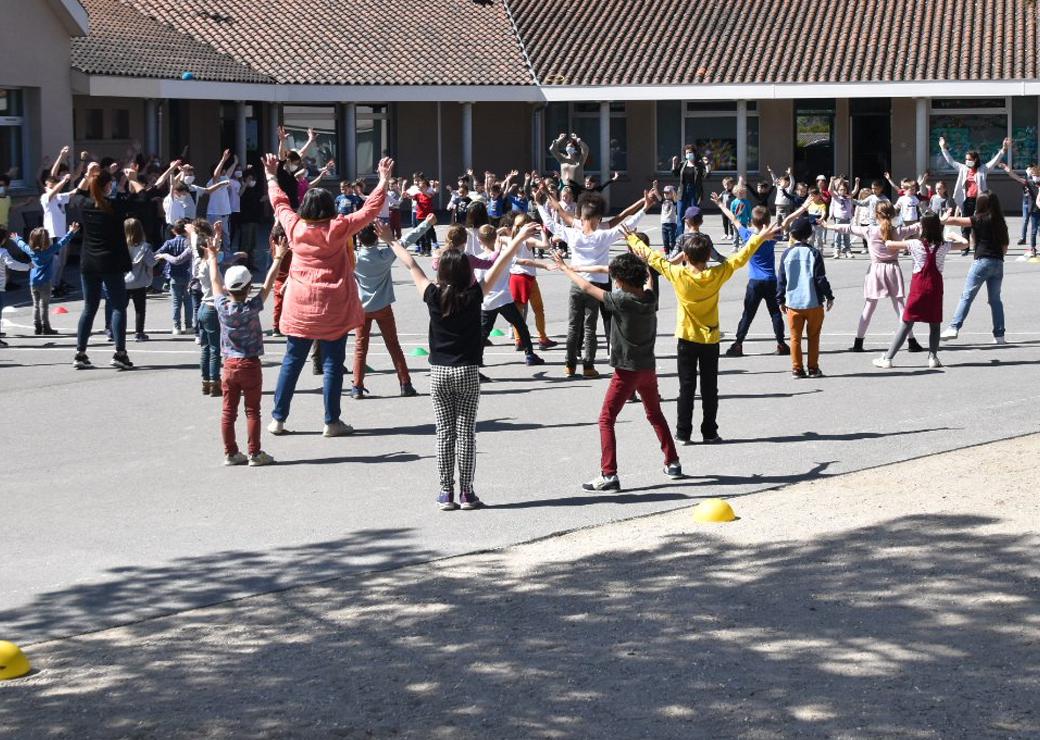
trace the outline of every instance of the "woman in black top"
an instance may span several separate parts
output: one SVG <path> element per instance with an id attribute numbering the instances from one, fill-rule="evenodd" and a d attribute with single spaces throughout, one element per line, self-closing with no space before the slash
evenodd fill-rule
<path id="1" fill-rule="evenodd" d="M 481 305 L 485 294 L 511 264 L 513 257 L 521 244 L 535 236 L 541 227 L 532 223 L 519 230 L 485 276 L 483 282 L 474 282 L 469 260 L 461 251 L 446 249 L 440 258 L 435 282 L 428 279 L 406 248 L 397 241 L 390 242 L 394 252 L 409 271 L 430 314 L 429 334 L 431 377 L 431 393 L 436 417 L 437 455 L 440 483 L 439 506 L 443 511 L 459 508 L 454 499 L 454 468 L 458 456 L 460 503 L 462 509 L 478 509 L 483 505 L 474 493 L 472 484 L 475 467 L 475 424 L 480 392 L 479 369 L 483 352 L 481 325 Z"/>
<path id="2" fill-rule="evenodd" d="M 132 266 L 125 238 L 124 222 L 128 217 L 140 218 L 173 169 L 174 165 L 151 187 L 138 187 L 131 194 L 120 189 L 112 195 L 113 174 L 95 163 L 90 166 L 77 194 L 72 199 L 79 210 L 82 233 L 80 268 L 84 306 L 78 323 L 77 344 L 74 366 L 78 370 L 93 367 L 85 350 L 100 303 L 103 288 L 112 307 L 111 329 L 116 350 L 110 364 L 121 370 L 133 368 L 125 349 L 127 295 L 124 277 Z M 125 178 L 121 184 L 124 188 L 129 184 Z"/>
<path id="3" fill-rule="evenodd" d="M 697 158 L 696 148 L 691 144 L 687 144 L 684 148 L 682 161 L 679 157 L 672 157 L 672 175 L 679 177 L 679 186 L 680 198 L 678 216 L 679 214 L 677 235 L 682 234 L 684 229 L 683 217 L 687 209 L 691 206 L 699 206 L 703 196 L 704 180 L 711 171 L 711 165 L 707 157 Z"/>
<path id="4" fill-rule="evenodd" d="M 945 225 L 971 229 L 975 250 L 974 261 L 967 275 L 964 289 L 950 326 L 940 335 L 944 339 L 955 339 L 968 314 L 972 303 L 983 284 L 985 284 L 992 317 L 994 344 L 1006 344 L 1004 314 L 1001 295 L 1004 261 L 1010 242 L 1008 229 L 997 195 L 987 191 L 979 195 L 976 201 L 974 214 L 970 217 L 944 217 Z"/>

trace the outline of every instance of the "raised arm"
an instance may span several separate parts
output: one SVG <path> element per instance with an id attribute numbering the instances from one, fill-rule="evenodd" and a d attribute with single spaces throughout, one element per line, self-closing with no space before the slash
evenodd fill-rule
<path id="1" fill-rule="evenodd" d="M 946 146 L 946 141 L 944 137 L 940 137 L 939 142 L 940 152 L 947 164 L 953 169 L 958 171 L 965 166 L 952 158 Z"/>
<path id="2" fill-rule="evenodd" d="M 394 160 L 390 158 L 384 158 L 379 161 L 377 168 L 380 178 L 376 186 L 369 194 L 360 208 L 352 214 L 338 216 L 333 220 L 339 229 L 345 224 L 348 233 L 355 233 L 377 218 L 385 202 L 388 185 L 394 165 Z"/>
<path id="3" fill-rule="evenodd" d="M 228 180 L 222 180 L 224 181 L 217 182 L 212 185 L 208 186 L 201 186 L 203 187 L 196 186 L 201 192 L 211 193 L 217 190 L 228 187 L 230 183 Z"/>
<path id="4" fill-rule="evenodd" d="M 225 293 L 225 289 L 218 263 L 220 247 L 219 249 L 219 239 L 214 238 L 207 241 L 205 245 L 206 256 L 209 270 L 213 296 L 219 296 Z"/>
<path id="5" fill-rule="evenodd" d="M 886 182 L 887 182 L 894 192 L 898 193 L 900 189 L 896 184 L 891 178 L 891 173 L 887 171 L 882 174 Z"/>
<path id="6" fill-rule="evenodd" d="M 995 167 L 1003 171 L 1012 179 L 1024 187 L 1027 183 L 1026 180 L 1018 175 L 1005 163 L 999 163 Z"/>
<path id="7" fill-rule="evenodd" d="M 61 166 L 69 156 L 71 152 L 71 148 L 68 146 L 64 146 L 60 151 L 53 164 L 50 173 L 51 177 L 57 179 L 59 178 Z"/>
<path id="8" fill-rule="evenodd" d="M 654 203 L 654 198 L 653 191 L 644 191 L 643 199 L 636 201 L 619 214 L 608 221 L 609 228 L 616 228 L 621 224 L 625 224 L 630 227 L 634 227 L 643 213 L 650 209 Z M 628 222 L 632 219 L 631 223 Z"/>
<path id="9" fill-rule="evenodd" d="M 797 218 L 801 217 L 808 209 L 811 202 L 807 199 L 799 207 L 785 218 L 781 225 L 781 229 L 786 233 Z M 829 228 L 825 221 L 822 225 L 826 228 Z"/>
<path id="10" fill-rule="evenodd" d="M 710 196 L 711 201 L 717 205 L 724 217 L 725 217 L 739 230 L 742 226 L 731 211 L 722 201 L 721 197 L 718 193 L 712 192 Z"/>
<path id="11" fill-rule="evenodd" d="M 579 147 L 579 151 L 578 164 L 583 166 L 586 162 L 590 153 L 590 148 L 581 138 L 575 138 Z M 603 169 L 606 169 L 605 164 Z"/>
<path id="12" fill-rule="evenodd" d="M 540 227 L 537 223 L 532 223 L 525 224 L 509 242 L 506 248 L 502 250 L 495 263 L 486 274 L 481 287 L 485 295 L 494 287 L 503 271 L 511 265 L 513 257 L 521 245 L 528 239 L 534 237 Z"/>
<path id="13" fill-rule="evenodd" d="M 298 215 L 291 206 L 288 197 L 277 183 L 277 172 L 279 160 L 275 155 L 270 153 L 264 156 L 263 160 L 268 186 L 268 197 L 274 212 L 275 219 L 282 227 L 286 234 L 291 234 L 293 228 L 299 219 Z"/>
<path id="14" fill-rule="evenodd" d="M 312 128 L 308 128 L 308 138 L 305 144 L 298 151 L 301 160 L 314 144 L 317 139 L 316 131 Z"/>
<path id="15" fill-rule="evenodd" d="M 45 194 L 48 202 L 51 200 L 61 192 L 69 182 L 71 175 L 67 172 L 53 187 L 46 189 Z"/>
<path id="16" fill-rule="evenodd" d="M 409 251 L 397 240 L 393 240 L 388 243 L 396 256 L 409 271 L 421 298 L 423 297 L 430 282 L 422 268 L 416 262 Z"/>
<path id="17" fill-rule="evenodd" d="M 566 135 L 562 133 L 550 144 L 549 152 L 559 163 L 569 163 L 568 157 L 563 149 L 563 145 L 566 140 Z"/>
<path id="18" fill-rule="evenodd" d="M 275 250 L 273 260 L 260 291 L 261 299 L 265 301 L 273 288 L 281 263 L 286 255 L 289 251 L 289 243 L 286 237 L 282 236 L 275 245 Z"/>
<path id="19" fill-rule="evenodd" d="M 1011 144 L 1011 138 L 1005 138 L 1002 143 L 1001 147 L 995 155 L 985 166 L 987 171 L 991 170 L 998 165 L 1010 148 Z"/>
<path id="20" fill-rule="evenodd" d="M 285 126 L 278 126 L 278 136 L 279 142 L 277 156 L 278 160 L 285 160 L 288 155 L 288 149 L 286 145 L 288 138 L 288 133 L 284 127 Z"/>
<path id="21" fill-rule="evenodd" d="M 313 179 L 309 181 L 310 187 L 317 187 L 321 182 L 325 178 L 335 165 L 334 160 L 329 160 Z"/>
<path id="22" fill-rule="evenodd" d="M 225 149 L 220 160 L 213 171 L 212 178 L 214 180 L 219 180 L 223 175 L 225 167 L 231 155 L 230 149 Z"/>
<path id="23" fill-rule="evenodd" d="M 567 212 L 551 192 L 547 196 L 550 205 L 555 211 L 560 220 L 568 227 L 573 227 L 577 221 L 577 219 Z"/>

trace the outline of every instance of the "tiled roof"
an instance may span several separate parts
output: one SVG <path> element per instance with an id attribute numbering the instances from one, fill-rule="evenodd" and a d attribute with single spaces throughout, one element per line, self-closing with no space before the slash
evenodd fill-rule
<path id="1" fill-rule="evenodd" d="M 214 50 L 211 46 L 188 35 L 180 33 L 140 13 L 127 2 L 116 0 L 80 0 L 90 16 L 90 32 L 88 36 L 71 38 L 72 68 L 91 74 L 157 78 L 179 78 L 184 71 L 191 71 L 198 80 L 240 82 L 272 82 L 270 77 Z"/>
<path id="2" fill-rule="evenodd" d="M 209 57 L 228 58 L 255 74 L 282 84 L 402 85 L 531 85 L 533 81 L 501 0 L 488 4 L 465 0 L 413 0 L 406 2 L 371 0 L 89 0 L 92 29 L 104 29 L 115 16 L 122 20 L 130 12 L 207 48 Z M 137 74 L 138 67 L 149 69 L 152 62 L 127 60 L 122 74 Z M 201 75 L 189 65 L 181 68 L 195 72 L 196 79 L 227 79 L 234 82 L 241 78 Z M 74 66 L 81 68 L 81 55 L 73 53 Z"/>
<path id="3" fill-rule="evenodd" d="M 792 83 L 942 80 L 1017 80 L 1038 78 L 1038 4 L 1033 0 L 919 0 L 859 1 L 784 0 L 777 2 L 746 0 L 507 0 L 538 82 L 542 85 L 590 85 Z"/>

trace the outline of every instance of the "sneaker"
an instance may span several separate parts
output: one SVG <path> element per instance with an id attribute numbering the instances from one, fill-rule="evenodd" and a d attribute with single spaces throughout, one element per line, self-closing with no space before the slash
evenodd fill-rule
<path id="1" fill-rule="evenodd" d="M 549 339 L 541 339 L 538 343 L 540 349 L 545 350 L 558 346 L 559 343 L 553 340 Z"/>
<path id="2" fill-rule="evenodd" d="M 1018 239 L 1017 245 L 1022 246 L 1023 246 L 1026 244 L 1026 240 L 1027 239 L 1023 238 L 1019 240 Z"/>
<path id="3" fill-rule="evenodd" d="M 150 336 L 144 333 L 135 334 L 135 342 L 145 342 L 150 340 Z"/>
<path id="4" fill-rule="evenodd" d="M 892 360 L 885 357 L 881 357 L 873 360 L 872 362 L 873 366 L 882 369 L 888 369 L 892 368 Z"/>
<path id="5" fill-rule="evenodd" d="M 438 506 L 441 511 L 453 511 L 459 508 L 455 502 L 453 492 L 441 491 L 437 499 Z"/>
<path id="6" fill-rule="evenodd" d="M 545 360 L 532 352 L 526 355 L 525 362 L 526 366 L 539 366 L 545 364 Z"/>
<path id="7" fill-rule="evenodd" d="M 201 346 L 202 342 L 201 337 L 197 335 L 196 335 L 194 339 L 194 343 Z"/>
<path id="8" fill-rule="evenodd" d="M 665 466 L 663 471 L 666 476 L 672 480 L 676 480 L 684 478 L 680 461 L 675 461 Z"/>
<path id="9" fill-rule="evenodd" d="M 792 371 L 792 377 L 795 379 L 803 379 L 807 377 L 805 370 L 800 368 L 793 368 Z"/>
<path id="10" fill-rule="evenodd" d="M 250 455 L 248 459 L 248 465 L 252 467 L 269 465 L 275 463 L 275 459 L 267 453 L 263 451 L 258 452 L 258 453 Z"/>
<path id="11" fill-rule="evenodd" d="M 349 435 L 354 432 L 354 428 L 340 420 L 337 420 L 324 426 L 323 436 L 329 438 Z"/>
<path id="12" fill-rule="evenodd" d="M 940 338 L 945 340 L 952 339 L 957 339 L 959 335 L 959 330 L 956 328 L 951 326 L 946 329 L 940 334 Z"/>
<path id="13" fill-rule="evenodd" d="M 43 332 L 42 326 L 38 325 L 37 324 L 34 328 L 34 335 L 36 336 L 40 336 L 44 333 Z"/>
<path id="14" fill-rule="evenodd" d="M 224 463 L 225 466 L 245 465 L 249 460 L 246 455 L 239 451 L 235 453 L 226 455 Z"/>
<path id="15" fill-rule="evenodd" d="M 471 491 L 472 492 L 460 492 L 460 508 L 463 510 L 473 510 L 483 508 L 484 506 L 483 502 L 477 497 L 475 493 Z"/>
<path id="16" fill-rule="evenodd" d="M 125 351 L 122 352 L 116 352 L 113 356 L 110 365 L 120 370 L 129 370 L 135 368 Z"/>
<path id="17" fill-rule="evenodd" d="M 1007 343 L 1005 336 L 998 336 L 993 338 L 993 344 L 998 345 L 1006 345 Z"/>
<path id="18" fill-rule="evenodd" d="M 809 368 L 807 375 L 808 378 L 821 378 L 826 377 L 819 368 Z"/>
<path id="19" fill-rule="evenodd" d="M 352 385 L 351 392 L 351 398 L 355 400 L 362 400 L 364 396 L 368 392 L 366 388 L 357 386 L 358 385 Z"/>
<path id="20" fill-rule="evenodd" d="M 401 385 L 401 397 L 413 397 L 418 395 L 416 390 L 411 383 L 405 383 Z"/>
<path id="21" fill-rule="evenodd" d="M 788 356 L 791 354 L 791 350 L 788 344 L 782 342 L 777 344 L 776 355 L 783 356 Z"/>
<path id="22" fill-rule="evenodd" d="M 589 379 L 597 379 L 601 377 L 601 374 L 592 366 L 587 366 L 583 368 L 582 377 Z"/>
<path id="23" fill-rule="evenodd" d="M 174 336 L 178 336 L 184 334 L 183 330 L 179 327 L 174 327 L 172 330 L 171 334 Z"/>
<path id="24" fill-rule="evenodd" d="M 675 441 L 681 446 L 691 446 L 695 443 L 689 438 L 685 438 L 676 436 Z"/>
<path id="25" fill-rule="evenodd" d="M 588 482 L 582 484 L 582 488 L 587 491 L 621 491 L 620 480 L 617 475 L 605 476 L 601 475 L 596 478 Z"/>
<path id="26" fill-rule="evenodd" d="M 576 368 L 572 366 L 566 366 L 564 372 L 564 377 L 571 378 L 575 377 L 576 373 Z"/>
<path id="27" fill-rule="evenodd" d="M 289 433 L 285 428 L 284 422 L 273 418 L 272 421 L 268 424 L 267 429 L 269 433 L 275 436 L 280 436 Z"/>
<path id="28" fill-rule="evenodd" d="M 912 353 L 917 353 L 924 352 L 925 348 L 912 336 L 908 341 L 908 351 Z"/>
<path id="29" fill-rule="evenodd" d="M 728 348 L 724 354 L 727 357 L 743 357 L 742 344 L 738 342 L 735 342 Z"/>
<path id="30" fill-rule="evenodd" d="M 702 444 L 718 444 L 724 441 L 717 433 L 714 437 L 702 437 Z"/>
<path id="31" fill-rule="evenodd" d="M 930 354 L 928 358 L 928 365 L 929 369 L 938 369 L 943 367 L 943 365 L 939 359 L 936 354 Z"/>
<path id="32" fill-rule="evenodd" d="M 91 369 L 93 366 L 88 356 L 85 352 L 77 352 L 74 358 L 73 365 L 75 369 Z"/>

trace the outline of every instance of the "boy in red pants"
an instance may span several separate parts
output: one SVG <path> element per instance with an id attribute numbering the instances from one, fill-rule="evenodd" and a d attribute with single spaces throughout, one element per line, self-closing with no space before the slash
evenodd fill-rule
<path id="1" fill-rule="evenodd" d="M 286 281 L 288 276 L 292 255 L 289 251 L 282 261 L 275 277 L 274 290 L 273 323 L 272 336 L 281 336 L 280 329 L 280 321 Z M 275 223 L 270 235 L 269 246 L 272 264 L 279 244 L 287 239 L 280 224 Z"/>
<path id="2" fill-rule="evenodd" d="M 656 371 L 655 344 L 657 329 L 655 298 L 646 264 L 634 254 L 624 253 L 612 259 L 609 266 L 609 274 L 617 288 L 611 291 L 600 288 L 581 277 L 562 258 L 562 253 L 554 250 L 553 258 L 559 269 L 582 291 L 603 304 L 612 317 L 611 328 L 610 361 L 614 371 L 599 418 L 602 451 L 600 476 L 582 485 L 586 491 L 621 491 L 617 470 L 615 420 L 634 392 L 638 392 L 648 420 L 658 436 L 664 458 L 664 473 L 671 479 L 683 478 L 680 462 L 668 424 L 661 410 Z"/>
<path id="3" fill-rule="evenodd" d="M 284 237 L 275 244 L 272 264 L 258 295 L 249 298 L 253 277 L 247 267 L 238 265 L 231 267 L 223 278 L 217 265 L 220 244 L 207 244 L 207 258 L 209 263 L 214 303 L 220 326 L 220 342 L 223 359 L 222 383 L 223 401 L 221 429 L 225 453 L 225 465 L 264 466 L 275 462 L 272 457 L 260 449 L 261 429 L 260 406 L 262 391 L 262 375 L 260 358 L 263 354 L 263 333 L 260 318 L 264 302 L 271 291 L 283 260 L 288 252 L 288 242 Z M 235 424 L 240 396 L 244 396 L 248 435 L 248 457 L 240 452 L 236 441 Z"/>

